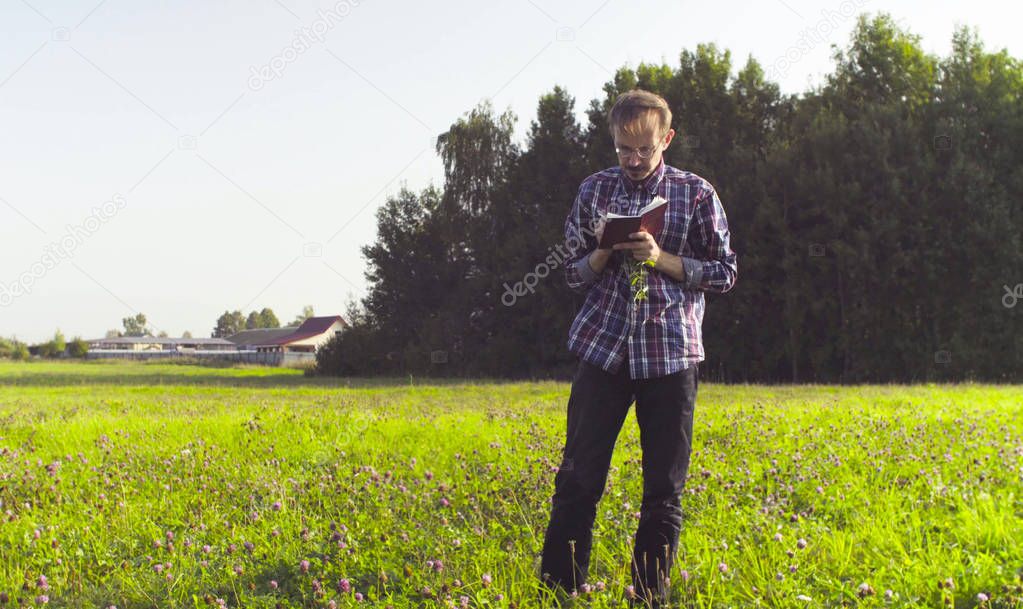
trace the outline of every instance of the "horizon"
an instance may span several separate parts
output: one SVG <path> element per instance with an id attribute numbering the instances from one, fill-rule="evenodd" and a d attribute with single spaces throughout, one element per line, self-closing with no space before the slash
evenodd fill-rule
<path id="1" fill-rule="evenodd" d="M 858 15 L 887 12 L 931 54 L 947 57 L 957 27 L 975 28 L 986 48 L 1023 56 L 1010 14 L 990 1 L 964 7 L 950 3 L 844 1 L 821 5 L 791 0 L 762 4 L 735 2 L 688 8 L 600 1 L 555 5 L 529 0 L 493 6 L 456 2 L 453 16 L 431 7 L 402 3 L 400 12 L 368 0 L 266 0 L 257 7 L 234 0 L 213 7 L 191 0 L 175 7 L 127 5 L 113 1 L 24 0 L 0 7 L 0 119 L 8 135 L 0 149 L 6 179 L 0 184 L 1 284 L 8 287 L 47 255 L 54 262 L 25 294 L 0 307 L 0 335 L 38 344 L 60 329 L 67 338 L 95 339 L 142 311 L 157 332 L 206 338 L 222 311 L 273 309 L 284 325 L 310 303 L 317 315 L 345 315 L 346 300 L 367 293 L 360 247 L 375 242 L 375 210 L 404 186 L 414 191 L 443 183 L 443 168 L 433 148 L 436 136 L 486 98 L 498 113 L 510 108 L 517 115 L 516 142 L 523 143 L 540 96 L 559 85 L 575 98 L 576 117 L 585 128 L 585 110 L 617 68 L 645 63 L 676 65 L 679 52 L 708 42 L 731 54 L 733 76 L 751 55 L 785 94 L 803 94 L 832 71 L 832 45 L 845 50 Z M 687 20 L 698 25 L 680 35 L 676 24 Z"/>

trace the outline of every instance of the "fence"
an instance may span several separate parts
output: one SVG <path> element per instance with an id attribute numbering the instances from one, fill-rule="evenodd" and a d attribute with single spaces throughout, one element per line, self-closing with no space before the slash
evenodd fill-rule
<path id="1" fill-rule="evenodd" d="M 204 350 L 186 351 L 138 351 L 103 349 L 89 350 L 85 359 L 114 359 L 145 360 L 183 357 L 201 359 L 208 359 L 273 366 L 300 366 L 315 362 L 315 354 L 306 352 L 273 352 Z"/>

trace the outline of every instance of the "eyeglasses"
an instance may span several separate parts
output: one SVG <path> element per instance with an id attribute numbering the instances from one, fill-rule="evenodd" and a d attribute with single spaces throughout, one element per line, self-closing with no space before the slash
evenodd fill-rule
<path id="1" fill-rule="evenodd" d="M 656 145 L 651 147 L 650 146 L 637 149 L 633 149 L 626 147 L 616 145 L 615 150 L 619 157 L 626 158 L 631 157 L 634 153 L 641 159 L 648 159 L 660 148 L 660 142 Z"/>

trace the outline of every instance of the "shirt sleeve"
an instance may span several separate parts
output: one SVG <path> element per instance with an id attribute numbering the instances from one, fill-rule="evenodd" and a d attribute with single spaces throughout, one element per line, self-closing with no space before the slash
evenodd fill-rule
<path id="1" fill-rule="evenodd" d="M 697 200 L 694 215 L 687 239 L 693 257 L 682 257 L 686 277 L 684 282 L 687 288 L 719 293 L 728 292 L 735 284 L 737 277 L 737 257 L 730 247 L 730 235 L 725 211 L 715 190 L 710 188 L 709 193 Z"/>
<path id="2" fill-rule="evenodd" d="M 589 255 L 597 246 L 592 205 L 595 193 L 592 181 L 588 179 L 583 181 L 565 223 L 565 244 L 568 254 L 565 267 L 565 279 L 569 288 L 576 293 L 586 293 L 596 282 L 600 275 L 589 266 Z"/>

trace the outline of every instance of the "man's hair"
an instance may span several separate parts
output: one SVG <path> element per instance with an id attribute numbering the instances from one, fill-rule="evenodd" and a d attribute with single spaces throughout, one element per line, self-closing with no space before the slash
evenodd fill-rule
<path id="1" fill-rule="evenodd" d="M 659 95 L 642 89 L 633 89 L 619 95 L 608 114 L 608 124 L 612 137 L 618 132 L 634 135 L 638 133 L 648 126 L 653 126 L 660 137 L 671 128 L 672 113 L 665 99 Z"/>

